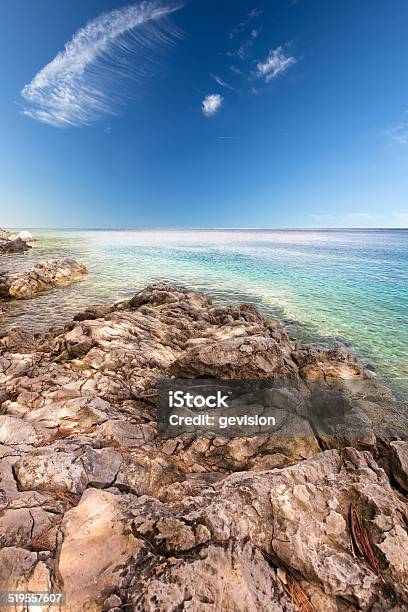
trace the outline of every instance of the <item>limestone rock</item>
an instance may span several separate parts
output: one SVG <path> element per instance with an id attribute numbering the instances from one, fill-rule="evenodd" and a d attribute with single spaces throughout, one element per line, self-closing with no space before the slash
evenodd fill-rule
<path id="1" fill-rule="evenodd" d="M 66 513 L 62 526 L 64 538 L 59 557 L 59 569 L 67 598 L 66 612 L 76 612 L 80 609 L 93 610 L 101 610 L 105 593 L 113 591 L 120 578 L 121 570 L 130 562 L 132 555 L 136 554 L 142 545 L 125 526 L 126 507 L 129 503 L 128 498 L 90 488 L 83 496 L 80 505 Z"/>
<path id="2" fill-rule="evenodd" d="M 16 503 L 10 505 L 7 512 L 0 515 L 0 547 L 28 546 L 31 539 L 37 537 L 50 527 L 51 527 L 55 518 L 55 515 L 41 508 L 31 507 L 20 507 L 24 504 L 22 502 L 18 504 Z"/>
<path id="3" fill-rule="evenodd" d="M 343 348 L 336 348 L 329 350 L 320 349 L 310 345 L 301 345 L 296 347 L 292 354 L 293 358 L 298 366 L 301 377 L 309 381 L 324 380 L 342 380 L 365 379 L 373 377 L 372 373 L 363 367 L 362 365 L 352 353 Z"/>
<path id="4" fill-rule="evenodd" d="M 278 579 L 275 571 L 271 569 L 263 555 L 248 542 L 244 543 L 230 543 L 219 545 L 211 544 L 198 550 L 196 554 L 191 555 L 189 562 L 175 558 L 158 562 L 154 570 L 151 563 L 130 581 L 131 589 L 130 601 L 135 611 L 142 612 L 164 611 L 177 609 L 202 610 L 223 610 L 233 612 L 256 611 L 267 610 L 273 612 L 296 612 Z"/>
<path id="5" fill-rule="evenodd" d="M 302 575 L 307 582 L 320 586 L 333 602 L 339 597 L 360 609 L 367 610 L 377 601 L 387 610 L 395 600 L 406 606 L 408 594 L 404 586 L 407 576 L 408 552 L 403 517 L 406 513 L 406 506 L 392 491 L 385 474 L 375 463 L 369 453 L 360 453 L 351 448 L 343 451 L 328 451 L 297 465 L 285 469 L 259 473 L 238 473 L 228 477 L 211 487 L 202 487 L 196 492 L 186 483 L 169 486 L 161 504 L 146 501 L 135 507 L 134 532 L 148 538 L 155 548 L 167 557 L 170 553 L 175 554 L 181 539 L 175 535 L 176 527 L 165 533 L 160 525 L 171 517 L 180 521 L 194 533 L 195 526 L 204 525 L 211 535 L 211 542 L 221 544 L 248 540 L 271 557 L 276 565 L 289 569 L 295 576 Z M 363 560 L 353 556 L 350 546 L 350 533 L 348 527 L 348 512 L 350 504 L 357 502 L 363 510 L 365 521 L 374 549 L 381 550 L 384 555 L 383 575 L 388 586 L 385 588 L 382 581 Z M 184 535 L 187 551 L 194 555 L 196 543 L 193 537 L 190 544 Z"/>
<path id="6" fill-rule="evenodd" d="M 28 583 L 31 575 L 34 573 L 37 562 L 37 554 L 18 547 L 0 548 L 0 591 L 27 590 Z"/>
<path id="7" fill-rule="evenodd" d="M 17 329 L 0 339 L 0 589 L 66 590 L 69 611 L 171 610 L 255 612 L 269 610 L 296 612 L 287 591 L 295 580 L 318 612 L 407 610 L 408 546 L 406 519 L 407 462 L 406 457 L 407 406 L 368 372 L 348 350 L 329 350 L 292 343 L 281 323 L 266 319 L 253 305 L 217 306 L 200 293 L 159 283 L 140 292 L 129 301 L 86 309 L 61 331 L 37 336 Z M 191 430 L 169 439 L 157 431 L 157 390 L 159 381 L 174 376 L 192 378 L 253 379 L 256 391 L 242 393 L 230 404 L 235 412 L 276 410 L 276 431 L 254 435 L 234 431 L 229 435 Z M 377 575 L 363 557 L 352 553 L 349 520 L 350 505 L 357 507 L 381 571 Z M 289 383 L 277 389 L 279 380 Z"/>
<path id="8" fill-rule="evenodd" d="M 25 422 L 18 418 L 8 415 L 0 415 L 0 444 L 16 445 L 28 443 L 29 444 L 37 443 L 40 439 L 40 435 L 37 429 L 31 424 Z"/>
<path id="9" fill-rule="evenodd" d="M 4 297 L 12 297 L 18 299 L 27 299 L 38 293 L 57 287 L 64 287 L 78 281 L 83 279 L 87 273 L 86 267 L 82 264 L 74 260 L 68 259 L 62 260 L 51 260 L 47 262 L 38 264 L 25 272 L 7 275 L 3 275 L 0 279 L 0 295 Z"/>
<path id="10" fill-rule="evenodd" d="M 75 462 L 76 456 L 72 453 L 67 453 L 61 452 L 34 456 L 27 456 L 20 459 L 14 466 L 15 471 L 20 490 L 47 489 L 78 494 L 82 493 L 86 488 L 88 480 L 84 467 L 79 463 Z"/>
<path id="11" fill-rule="evenodd" d="M 172 364 L 170 371 L 177 378 L 197 378 L 201 377 L 231 379 L 235 378 L 240 379 L 271 378 L 294 378 L 297 374 L 296 366 L 283 352 L 278 342 L 273 338 L 253 337 L 230 339 L 211 344 L 199 345 L 190 350 Z"/>

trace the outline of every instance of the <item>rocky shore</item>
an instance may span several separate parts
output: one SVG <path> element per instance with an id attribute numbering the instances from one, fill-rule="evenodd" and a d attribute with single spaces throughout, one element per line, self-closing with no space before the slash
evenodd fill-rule
<path id="1" fill-rule="evenodd" d="M 0 340 L 0 590 L 65 591 L 67 599 L 66 611 L 253 611 L 402 611 L 408 609 L 408 560 L 407 509 L 408 475 L 408 408 L 346 349 L 325 350 L 292 342 L 281 324 L 262 316 L 252 304 L 229 307 L 215 305 L 202 294 L 172 286 L 154 285 L 117 305 L 91 308 L 79 314 L 63 333 L 35 335 L 16 329 Z M 242 397 L 240 401 L 280 407 L 279 435 L 229 437 L 186 434 L 168 439 L 157 434 L 157 383 L 172 377 L 183 379 L 263 380 L 256 397 Z M 328 429 L 319 430 L 306 408 L 315 392 L 315 410 L 332 418 Z M 278 398 L 271 382 L 277 379 L 291 382 Z M 339 409 L 346 416 L 340 428 L 337 419 Z"/>
<path id="2" fill-rule="evenodd" d="M 44 291 L 59 287 L 64 287 L 81 280 L 87 275 L 87 269 L 83 264 L 71 259 L 64 259 L 62 260 L 52 260 L 42 263 L 37 264 L 24 272 L 0 274 L 0 297 L 5 298 L 26 299 Z"/>

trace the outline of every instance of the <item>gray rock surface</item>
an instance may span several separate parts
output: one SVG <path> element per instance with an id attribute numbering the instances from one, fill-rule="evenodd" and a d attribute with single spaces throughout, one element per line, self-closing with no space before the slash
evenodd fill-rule
<path id="1" fill-rule="evenodd" d="M 407 516 L 406 407 L 347 351 L 319 349 L 290 341 L 282 325 L 261 315 L 253 306 L 219 307 L 200 294 L 173 286 L 155 285 L 137 294 L 132 300 L 111 306 L 88 308 L 60 333 L 36 336 L 17 329 L 0 340 L 0 589 L 64 590 L 67 594 L 66 612 L 119 610 L 156 611 L 294 611 L 300 608 L 292 590 L 294 583 L 315 611 L 402 611 L 408 608 L 408 555 Z M 255 397 L 257 405 L 270 406 L 279 394 L 280 412 L 276 435 L 226 437 L 188 433 L 170 439 L 157 434 L 156 382 L 172 376 L 183 378 L 255 379 L 264 382 L 285 379 L 296 385 L 297 392 L 278 392 L 266 384 Z M 380 569 L 376 570 L 353 548 L 349 518 L 350 506 L 357 508 Z M 332 418 L 331 427 L 321 432 L 309 418 L 311 397 L 314 410 Z M 339 428 L 338 411 L 347 413 L 346 425 Z"/>

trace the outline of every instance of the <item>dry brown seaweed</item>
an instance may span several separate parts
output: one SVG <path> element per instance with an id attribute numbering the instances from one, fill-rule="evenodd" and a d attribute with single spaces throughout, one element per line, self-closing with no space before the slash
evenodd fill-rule
<path id="1" fill-rule="evenodd" d="M 299 612 L 317 612 L 315 608 L 310 601 L 304 590 L 298 582 L 288 571 L 278 567 L 271 557 L 259 547 L 255 546 L 277 571 L 277 576 L 283 588 L 290 598 L 292 602 Z"/>
<path id="2" fill-rule="evenodd" d="M 85 435 L 90 434 L 94 432 L 94 428 L 90 427 L 82 428 L 81 430 L 77 431 L 63 427 L 59 427 L 56 432 L 49 437 L 41 440 L 33 445 L 34 448 L 36 448 L 49 445 L 59 440 L 63 440 L 71 436 L 78 435 Z"/>
<path id="3" fill-rule="evenodd" d="M 365 558 L 365 559 L 371 568 L 376 574 L 380 574 L 380 565 L 376 555 L 374 552 L 370 542 L 368 533 L 364 525 L 361 517 L 357 508 L 351 504 L 349 511 L 349 524 L 352 542 L 355 553 L 359 556 Z"/>
<path id="4" fill-rule="evenodd" d="M 313 606 L 305 592 L 297 581 L 292 575 L 285 571 L 285 580 L 279 579 L 285 591 L 289 596 L 295 606 L 299 612 L 316 612 L 315 606 Z"/>
<path id="5" fill-rule="evenodd" d="M 37 536 L 32 538 L 27 542 L 27 546 L 30 550 L 35 551 L 41 551 L 45 550 L 52 551 L 55 547 L 55 543 L 53 544 L 50 540 L 50 534 L 51 530 L 58 526 L 61 521 L 64 515 L 62 514 L 52 521 L 50 525 L 46 528 Z"/>

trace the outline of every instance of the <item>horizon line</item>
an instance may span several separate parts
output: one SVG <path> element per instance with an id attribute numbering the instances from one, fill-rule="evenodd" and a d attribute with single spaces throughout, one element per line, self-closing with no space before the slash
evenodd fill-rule
<path id="1" fill-rule="evenodd" d="M 4 230 L 20 230 L 24 229 L 41 230 L 90 231 L 347 231 L 382 231 L 407 231 L 408 227 L 389 227 L 385 226 L 371 227 L 358 226 L 354 227 L 295 227 L 286 226 L 278 227 L 204 227 L 170 227 L 162 226 L 118 227 L 92 227 L 44 226 L 16 225 L 14 226 L 5 226 Z"/>

